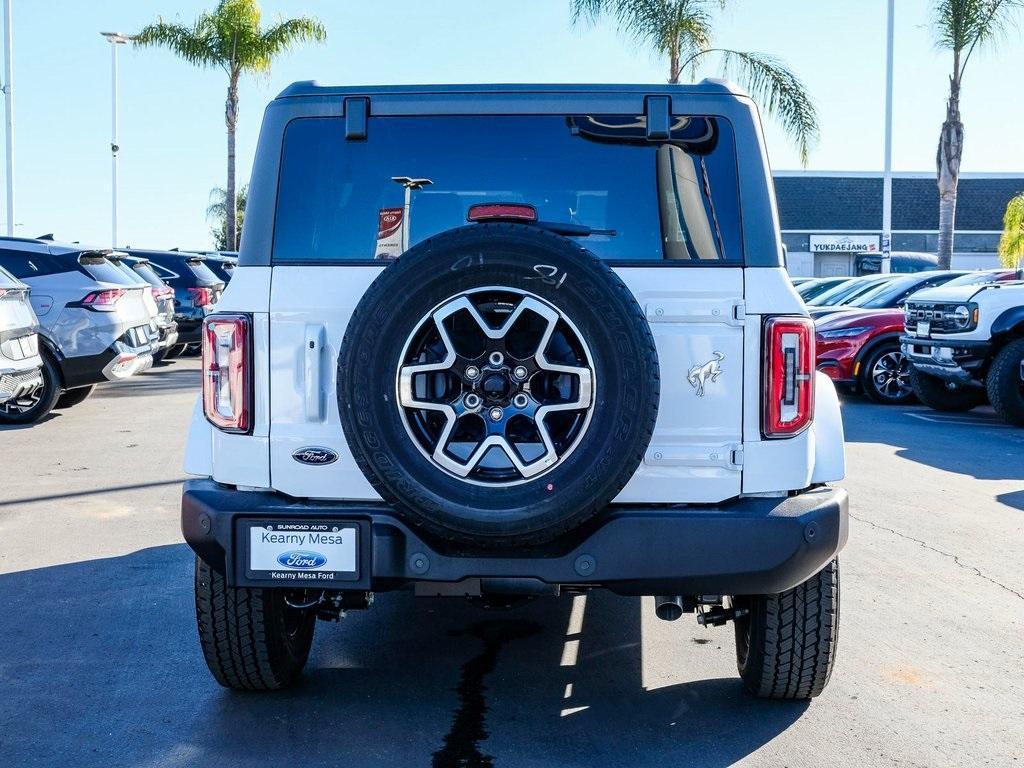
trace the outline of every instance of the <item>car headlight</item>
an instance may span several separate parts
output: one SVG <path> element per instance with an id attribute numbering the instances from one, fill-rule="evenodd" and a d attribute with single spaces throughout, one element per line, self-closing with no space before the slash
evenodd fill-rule
<path id="1" fill-rule="evenodd" d="M 957 328 L 966 328 L 971 324 L 972 318 L 972 313 L 970 308 L 965 305 L 959 305 L 948 315 Z"/>
<path id="2" fill-rule="evenodd" d="M 870 327 L 854 327 L 850 328 L 845 328 L 822 331 L 818 331 L 816 335 L 822 339 L 832 339 L 852 337 L 857 336 L 865 332 L 870 330 Z"/>

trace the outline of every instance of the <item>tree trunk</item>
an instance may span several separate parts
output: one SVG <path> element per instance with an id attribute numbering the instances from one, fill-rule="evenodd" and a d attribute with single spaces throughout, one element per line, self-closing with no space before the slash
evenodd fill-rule
<path id="1" fill-rule="evenodd" d="M 680 49 L 678 45 L 673 45 L 670 51 L 670 76 L 668 82 L 670 84 L 678 84 L 680 79 L 681 72 Z"/>
<path id="2" fill-rule="evenodd" d="M 941 130 L 936 161 L 938 190 L 939 194 L 939 229 L 937 255 L 939 269 L 950 269 L 953 254 L 957 190 L 963 148 L 964 128 L 960 119 L 959 100 L 960 91 L 959 72 L 959 53 L 955 57 L 955 73 L 950 79 L 950 95 L 948 100 L 946 117 Z"/>
<path id="3" fill-rule="evenodd" d="M 238 250 L 237 223 L 236 164 L 236 130 L 238 114 L 238 74 L 232 73 L 230 79 L 226 104 L 225 118 L 227 130 L 227 174 L 225 206 L 226 210 L 226 235 L 225 239 L 228 250 Z"/>

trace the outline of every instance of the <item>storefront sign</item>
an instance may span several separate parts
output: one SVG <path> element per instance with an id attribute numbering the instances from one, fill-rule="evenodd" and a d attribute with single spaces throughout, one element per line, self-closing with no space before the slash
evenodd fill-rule
<path id="1" fill-rule="evenodd" d="M 879 237 L 867 235 L 809 235 L 810 251 L 818 253 L 879 253 Z"/>

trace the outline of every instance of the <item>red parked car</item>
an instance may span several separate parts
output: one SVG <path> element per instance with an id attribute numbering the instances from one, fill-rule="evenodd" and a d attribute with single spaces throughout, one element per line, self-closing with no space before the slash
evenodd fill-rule
<path id="1" fill-rule="evenodd" d="M 904 314 L 902 308 L 893 308 L 845 312 L 822 318 L 816 325 L 817 368 L 826 374 L 837 384 L 860 390 L 873 401 L 885 404 L 900 404 L 913 400 L 913 392 L 908 381 L 909 367 L 900 350 L 899 336 L 904 332 Z"/>

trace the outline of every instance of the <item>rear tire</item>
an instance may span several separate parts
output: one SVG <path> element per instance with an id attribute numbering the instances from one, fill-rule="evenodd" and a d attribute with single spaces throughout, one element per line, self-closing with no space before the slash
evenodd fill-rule
<path id="1" fill-rule="evenodd" d="M 8 400 L 0 405 L 0 424 L 20 425 L 37 423 L 47 416 L 54 408 L 63 390 L 61 376 L 55 360 L 48 352 L 41 349 L 43 386 L 30 396 L 16 400 Z"/>
<path id="2" fill-rule="evenodd" d="M 921 403 L 937 411 L 950 412 L 966 412 L 984 403 L 984 391 L 961 385 L 948 384 L 942 380 L 912 368 L 910 374 L 910 382 L 916 396 Z"/>
<path id="3" fill-rule="evenodd" d="M 832 672 L 836 652 L 839 623 L 839 560 L 833 560 L 820 572 L 792 589 L 777 595 L 745 596 L 733 598 L 733 606 L 749 611 L 746 615 L 735 620 L 737 667 L 747 690 L 755 696 L 772 699 L 808 699 L 818 696 L 825 688 Z"/>
<path id="4" fill-rule="evenodd" d="M 80 387 L 65 391 L 58 399 L 55 406 L 56 409 L 60 409 L 69 408 L 81 403 L 91 394 L 96 385 L 89 385 L 84 387 Z"/>
<path id="5" fill-rule="evenodd" d="M 291 608 L 285 602 L 285 591 L 228 587 L 223 576 L 197 557 L 195 569 L 195 605 L 200 642 L 208 668 L 221 686 L 237 690 L 277 690 L 292 684 L 299 676 L 307 661 L 313 638 L 316 618 L 313 610 Z"/>
<path id="6" fill-rule="evenodd" d="M 996 356 L 988 372 L 986 384 L 989 401 L 1002 419 L 1013 425 L 1024 426 L 1024 379 L 1022 379 L 1022 365 L 1024 365 L 1024 339 L 1018 339 L 1007 344 Z"/>

